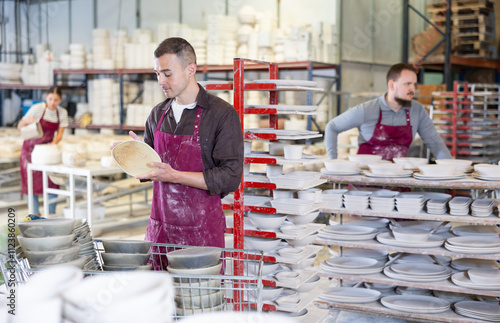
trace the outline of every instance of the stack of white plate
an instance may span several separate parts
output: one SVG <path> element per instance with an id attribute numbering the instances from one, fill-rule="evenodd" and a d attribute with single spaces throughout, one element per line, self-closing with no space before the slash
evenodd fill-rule
<path id="1" fill-rule="evenodd" d="M 319 299 L 328 302 L 351 303 L 366 303 L 373 302 L 379 299 L 381 295 L 381 292 L 375 290 L 362 288 L 344 287 L 334 287 L 326 289 L 321 295 L 320 293 Z"/>
<path id="2" fill-rule="evenodd" d="M 469 214 L 469 207 L 472 203 L 472 199 L 468 197 L 456 196 L 451 200 L 449 201 L 450 213 L 451 215 L 464 216 Z"/>
<path id="3" fill-rule="evenodd" d="M 447 249 L 454 252 L 473 254 L 474 253 L 484 254 L 491 253 L 500 253 L 500 237 L 492 237 L 470 236 L 459 236 L 457 237 L 448 238 L 444 246 Z"/>
<path id="4" fill-rule="evenodd" d="M 330 190 L 324 190 L 322 193 L 321 198 L 322 202 L 327 202 L 327 205 L 324 206 L 325 209 L 337 209 L 342 208 L 343 204 L 343 194 L 349 191 L 345 189 L 332 189 Z"/>
<path id="5" fill-rule="evenodd" d="M 500 322 L 500 305 L 497 303 L 480 302 L 472 301 L 463 301 L 455 304 L 455 312 L 460 315 L 477 319 L 496 322 Z"/>
<path id="6" fill-rule="evenodd" d="M 375 259 L 364 257 L 333 257 L 323 261 L 320 265 L 321 269 L 328 273 L 332 273 L 354 275 L 363 275 L 379 273 L 383 270 L 384 264 L 383 262 L 380 262 Z"/>
<path id="7" fill-rule="evenodd" d="M 384 269 L 384 274 L 389 277 L 394 279 L 413 282 L 433 282 L 440 281 L 448 279 L 452 271 L 451 269 L 441 265 L 436 264 L 424 263 L 409 263 L 404 263 L 394 264 Z"/>
<path id="8" fill-rule="evenodd" d="M 75 243 L 80 244 L 81 248 L 79 252 L 79 257 L 88 256 L 88 261 L 84 264 L 83 270 L 93 271 L 96 270 L 101 270 L 101 267 L 98 261 L 97 257 L 97 253 L 93 239 L 92 233 L 88 224 L 87 220 L 76 220 L 82 222 L 74 227 L 73 232 L 75 235 Z"/>
<path id="9" fill-rule="evenodd" d="M 444 198 L 437 198 L 435 199 L 431 199 L 427 201 L 426 205 L 427 213 L 439 215 L 444 214 L 447 212 L 447 207 L 448 199 Z"/>
<path id="10" fill-rule="evenodd" d="M 365 210 L 368 208 L 369 202 L 369 197 L 372 193 L 373 192 L 365 191 L 348 191 L 343 195 L 345 207 L 350 210 Z"/>
<path id="11" fill-rule="evenodd" d="M 497 268 L 498 270 L 498 265 L 495 260 L 478 259 L 466 258 L 457 258 L 459 259 L 454 259 L 451 263 L 451 267 L 455 269 L 460 271 L 464 271 L 475 268 Z"/>
<path id="12" fill-rule="evenodd" d="M 421 212 L 424 205 L 424 195 L 410 194 L 405 194 L 403 193 L 396 196 L 396 207 L 398 212 L 405 213 L 409 213 L 416 214 Z"/>
<path id="13" fill-rule="evenodd" d="M 388 245 L 403 247 L 427 248 L 435 247 L 439 247 L 444 243 L 444 238 L 438 235 L 434 234 L 430 235 L 427 241 L 404 241 L 395 239 L 391 232 L 385 232 L 377 235 L 376 238 L 380 243 Z"/>
<path id="14" fill-rule="evenodd" d="M 453 274 L 451 277 L 452 282 L 458 286 L 470 289 L 487 290 L 496 290 L 494 291 L 500 290 L 500 283 L 498 280 L 494 281 L 486 281 L 482 283 L 475 282 L 470 279 L 470 271 L 473 270 L 482 270 L 486 268 L 477 268 L 470 270 L 466 272 L 461 272 Z M 495 270 L 498 272 L 498 269 Z M 491 268 L 488 269 L 492 270 Z"/>
<path id="15" fill-rule="evenodd" d="M 500 229 L 495 226 L 472 225 L 466 225 L 462 226 L 457 226 L 452 229 L 453 233 L 458 236 L 469 235 L 487 236 L 498 237 L 500 234 Z"/>
<path id="16" fill-rule="evenodd" d="M 400 193 L 398 192 L 383 190 L 373 192 L 369 199 L 370 207 L 372 210 L 380 212 L 391 212 L 394 210 L 395 202 L 395 197 Z"/>
<path id="17" fill-rule="evenodd" d="M 318 235 L 320 238 L 337 240 L 350 241 L 369 240 L 374 238 L 379 232 L 376 228 L 362 226 L 350 225 L 349 226 L 343 225 L 334 225 L 332 226 L 327 226 L 321 229 Z"/>
<path id="18" fill-rule="evenodd" d="M 450 308 L 450 303 L 445 300 L 430 296 L 410 295 L 394 295 L 392 296 L 387 296 L 382 298 L 381 302 L 385 307 L 396 310 L 406 312 L 428 314 L 440 313 L 445 311 Z"/>
<path id="19" fill-rule="evenodd" d="M 486 217 L 492 215 L 495 204 L 493 200 L 489 199 L 477 199 L 471 204 L 472 216 L 481 217 Z"/>

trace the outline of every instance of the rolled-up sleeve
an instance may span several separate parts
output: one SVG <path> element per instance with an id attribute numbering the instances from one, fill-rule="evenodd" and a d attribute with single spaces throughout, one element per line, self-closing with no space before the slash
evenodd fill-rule
<path id="1" fill-rule="evenodd" d="M 219 194 L 223 196 L 238 189 L 242 177 L 244 152 L 243 145 L 243 137 L 242 130 L 238 114 L 233 108 L 225 110 L 227 111 L 218 121 L 215 136 L 215 140 L 212 152 L 212 157 L 215 167 L 209 168 L 203 171 L 204 178 L 210 195 L 215 195 Z M 202 150 L 207 148 L 202 144 Z"/>
<path id="2" fill-rule="evenodd" d="M 359 105 L 351 108 L 346 111 L 328 122 L 325 128 L 325 145 L 327 152 L 328 157 L 331 159 L 337 158 L 337 138 L 340 133 L 351 129 L 357 127 L 361 125 L 364 119 L 364 113 L 363 106 Z"/>
<path id="3" fill-rule="evenodd" d="M 419 110 L 419 125 L 417 131 L 420 136 L 425 144 L 430 150 L 437 159 L 448 159 L 452 158 L 451 154 L 449 150 L 437 132 L 433 123 L 426 111 L 422 106 Z"/>

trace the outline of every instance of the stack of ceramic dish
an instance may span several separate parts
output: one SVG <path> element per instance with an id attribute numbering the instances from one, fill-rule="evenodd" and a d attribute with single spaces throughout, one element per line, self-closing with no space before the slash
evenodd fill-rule
<path id="1" fill-rule="evenodd" d="M 453 274 L 451 277 L 452 282 L 457 285 L 465 288 L 483 290 L 500 290 L 500 270 L 497 268 L 474 268 L 466 271 Z"/>
<path id="2" fill-rule="evenodd" d="M 123 322 L 127 323 L 140 322 L 153 322 L 164 323 L 171 322 L 175 307 L 173 300 L 174 292 L 171 276 L 164 272 L 143 272 L 125 272 L 118 275 L 96 275 L 86 278 L 78 284 L 69 288 L 62 292 L 63 306 L 62 312 L 65 322 Z M 140 308 L 148 310 L 141 312 Z"/>
<path id="3" fill-rule="evenodd" d="M 500 237 L 463 236 L 448 238 L 444 246 L 447 249 L 454 252 L 473 254 L 476 253 L 481 254 L 492 253 L 496 253 L 500 252 Z"/>
<path id="4" fill-rule="evenodd" d="M 450 214 L 453 215 L 460 216 L 464 216 L 469 214 L 469 208 L 472 202 L 472 199 L 468 197 L 458 196 L 455 197 L 449 201 Z"/>
<path id="5" fill-rule="evenodd" d="M 445 300 L 430 296 L 410 295 L 395 295 L 391 296 L 384 296 L 381 300 L 382 305 L 388 308 L 393 309 L 399 311 L 415 313 L 430 314 L 440 313 L 445 311 L 450 308 L 450 303 Z"/>
<path id="6" fill-rule="evenodd" d="M 369 197 L 372 193 L 373 192 L 365 191 L 348 191 L 343 195 L 343 199 L 344 203 L 346 209 L 353 210 L 365 210 L 368 208 L 369 202 Z"/>
<path id="7" fill-rule="evenodd" d="M 468 235 L 470 236 L 475 235 L 479 236 L 498 237 L 500 234 L 500 229 L 495 226 L 468 225 L 463 225 L 465 226 L 457 226 L 453 227 L 452 231 L 455 235 L 459 236 Z"/>
<path id="8" fill-rule="evenodd" d="M 332 273 L 354 275 L 363 275 L 379 273 L 383 270 L 384 263 L 372 258 L 362 257 L 333 257 L 323 261 L 320 265 L 321 269 L 328 273 Z"/>
<path id="9" fill-rule="evenodd" d="M 344 225 L 334 225 L 332 226 L 327 226 L 321 229 L 318 235 L 320 238 L 336 240 L 350 241 L 369 240 L 374 238 L 379 232 L 376 228 L 361 226 L 352 225 L 348 226 Z"/>
<path id="10" fill-rule="evenodd" d="M 471 203 L 472 216 L 481 217 L 486 217 L 492 215 L 493 215 L 493 209 L 495 205 L 494 201 L 490 199 L 476 199 Z"/>
<path id="11" fill-rule="evenodd" d="M 343 207 L 343 194 L 349 191 L 345 189 L 332 189 L 330 190 L 325 190 L 322 192 L 321 199 L 322 202 L 327 202 L 327 204 L 323 207 L 326 209 L 339 209 Z"/>
<path id="12" fill-rule="evenodd" d="M 437 263 L 445 266 L 449 266 L 451 262 L 451 257 L 447 256 L 439 256 L 420 254 L 398 253 L 394 253 L 388 256 L 390 261 L 397 257 L 393 264 L 402 263 L 416 263 L 414 262 L 423 263 L 427 263 L 432 264 Z"/>
<path id="13" fill-rule="evenodd" d="M 269 177 L 270 182 L 276 184 L 278 189 L 293 189 L 300 190 L 306 187 L 311 186 L 317 184 L 321 176 L 321 172 L 305 171 L 293 171 L 295 172 L 288 173 L 284 175 L 273 176 Z"/>
<path id="14" fill-rule="evenodd" d="M 150 258 L 150 254 L 148 251 L 152 243 L 148 241 L 130 240 L 108 240 L 103 242 L 105 252 L 101 253 L 102 258 L 104 263 L 102 268 L 106 271 L 119 271 L 142 270 L 151 270 L 152 265 L 147 263 Z"/>
<path id="15" fill-rule="evenodd" d="M 423 180 L 432 180 L 436 181 L 447 180 L 453 180 L 462 179 L 466 177 L 465 173 L 461 172 L 456 172 L 456 166 L 452 165 L 441 165 L 434 164 L 430 165 L 420 165 L 419 168 L 420 172 L 413 173 L 413 175 L 416 179 Z"/>
<path id="16" fill-rule="evenodd" d="M 363 171 L 363 174 L 369 177 L 386 178 L 394 178 L 411 177 L 413 173 L 411 170 L 403 170 L 403 164 L 396 164 L 388 162 L 382 162 L 380 163 L 369 163 L 368 166 L 369 170 Z"/>
<path id="17" fill-rule="evenodd" d="M 402 263 L 394 264 L 389 266 L 384 269 L 384 274 L 389 277 L 394 279 L 413 282 L 433 282 L 445 280 L 449 278 L 452 270 L 442 265 L 426 263 Z"/>
<path id="18" fill-rule="evenodd" d="M 395 288 L 394 292 L 399 295 L 417 295 L 428 296 L 432 296 L 432 294 L 431 290 L 419 288 L 403 286 L 399 286 Z"/>
<path id="19" fill-rule="evenodd" d="M 416 214 L 421 212 L 423 208 L 424 204 L 424 195 L 413 194 L 409 194 L 401 193 L 395 197 L 396 203 L 396 207 L 399 213 L 407 213 Z"/>
<path id="20" fill-rule="evenodd" d="M 381 191 L 376 191 L 371 194 L 369 200 L 370 208 L 375 211 L 382 212 L 391 212 L 394 210 L 395 202 L 395 197 L 400 193 L 398 192 L 383 190 L 379 190 Z"/>
<path id="21" fill-rule="evenodd" d="M 455 312 L 460 315 L 476 319 L 483 320 L 487 321 L 500 322 L 500 305 L 497 303 L 484 302 L 470 301 L 463 301 L 455 304 Z"/>
<path id="22" fill-rule="evenodd" d="M 251 223 L 258 228 L 262 230 L 274 230 L 281 226 L 286 220 L 286 215 L 261 213 L 249 212 L 248 217 Z"/>
<path id="23" fill-rule="evenodd" d="M 436 164 L 440 165 L 449 166 L 454 166 L 455 168 L 455 172 L 457 173 L 461 173 L 472 172 L 474 168 L 471 166 L 473 161 L 472 160 L 458 159 L 438 159 L 437 161 L 436 159 Z"/>
<path id="24" fill-rule="evenodd" d="M 43 219 L 24 222 L 19 223 L 18 226 L 22 234 L 18 236 L 18 240 L 31 268 L 39 269 L 37 268 L 51 267 L 62 264 L 76 266 L 82 269 L 89 260 L 87 256 L 78 256 L 82 245 L 73 243 L 76 235 L 72 233 L 75 220 L 71 219 Z"/>
<path id="25" fill-rule="evenodd" d="M 471 300 L 471 296 L 470 294 L 451 292 L 434 290 L 433 293 L 432 291 L 433 296 L 449 301 L 452 304 L 462 301 L 469 300 Z"/>
<path id="26" fill-rule="evenodd" d="M 381 232 L 387 231 L 387 223 L 389 223 L 389 220 L 385 218 L 374 217 L 360 216 L 358 217 L 353 217 L 348 221 L 343 223 L 342 225 L 347 226 L 353 225 L 356 226 L 363 226 L 367 227 L 376 228 Z M 336 225 L 339 223 L 334 222 L 331 218 L 330 220 L 330 225 Z"/>
<path id="27" fill-rule="evenodd" d="M 495 260 L 480 259 L 466 258 L 457 258 L 459 259 L 454 259 L 451 263 L 451 267 L 457 270 L 462 271 L 466 271 L 470 269 L 477 268 L 487 268 L 498 269 L 498 265 Z"/>
<path id="28" fill-rule="evenodd" d="M 387 260 L 388 252 L 389 251 L 382 250 L 360 249 L 355 249 L 345 248 L 342 253 L 343 258 L 344 257 L 364 257 L 376 259 L 378 261 L 384 262 Z"/>
<path id="29" fill-rule="evenodd" d="M 101 270 L 97 255 L 97 251 L 94 243 L 92 233 L 89 226 L 87 221 L 79 219 L 75 221 L 81 222 L 74 227 L 73 232 L 75 235 L 75 243 L 81 245 L 81 248 L 79 254 L 80 257 L 87 256 L 88 260 L 83 269 L 87 271 Z"/>
<path id="30" fill-rule="evenodd" d="M 180 276 L 173 279 L 178 286 L 175 299 L 177 307 L 176 311 L 178 315 L 189 315 L 196 314 L 200 312 L 210 312 L 221 311 L 225 303 L 223 290 L 220 289 L 220 279 L 200 279 L 196 277 L 185 277 L 196 275 L 219 275 L 221 272 L 222 264 L 221 257 L 222 249 L 215 247 L 194 247 L 190 248 L 181 249 L 167 253 L 168 264 L 167 271 L 171 274 Z"/>
<path id="31" fill-rule="evenodd" d="M 403 157 L 398 157 L 400 158 L 393 158 L 394 163 L 403 165 L 403 169 L 407 170 L 418 171 L 418 166 L 427 164 L 428 162 L 427 158 L 404 157 Z"/>
<path id="32" fill-rule="evenodd" d="M 500 165 L 480 164 L 474 165 L 474 167 L 475 172 L 472 175 L 474 178 L 482 180 L 496 181 L 500 181 Z"/>
<path id="33" fill-rule="evenodd" d="M 326 169 L 322 169 L 322 173 L 326 175 L 336 175 L 340 176 L 344 175 L 358 175 L 361 171 L 359 167 L 359 163 L 355 161 L 351 161 L 339 159 L 332 160 L 326 161 L 324 163 Z"/>
<path id="34" fill-rule="evenodd" d="M 375 290 L 362 288 L 344 287 L 333 287 L 325 289 L 318 299 L 329 302 L 348 303 L 358 304 L 359 303 L 367 303 L 376 301 L 381 297 L 381 292 Z"/>
<path id="35" fill-rule="evenodd" d="M 448 199 L 446 198 L 433 198 L 435 199 L 431 199 L 426 202 L 426 207 L 427 213 L 432 214 L 438 215 L 445 214 L 447 211 L 447 207 Z"/>
<path id="36" fill-rule="evenodd" d="M 396 225 L 390 224 L 389 226 L 391 230 L 398 226 L 401 227 L 407 228 L 422 229 L 426 230 L 431 231 L 437 228 L 437 232 L 434 233 L 439 234 L 447 233 L 450 230 L 451 226 L 450 222 L 444 225 L 443 224 L 443 223 L 439 221 L 401 221 L 396 223 L 398 224 Z"/>
<path id="37" fill-rule="evenodd" d="M 433 234 L 429 236 L 429 232 L 417 229 L 399 228 L 394 228 L 392 233 L 390 232 L 386 232 L 378 234 L 376 238 L 380 243 L 388 245 L 403 247 L 427 248 L 434 247 L 438 247 L 442 245 L 444 241 L 444 238 L 436 234 Z M 396 237 L 395 232 L 399 232 Z M 427 235 L 428 239 L 424 240 Z M 409 230 L 405 232 L 403 229 Z"/>

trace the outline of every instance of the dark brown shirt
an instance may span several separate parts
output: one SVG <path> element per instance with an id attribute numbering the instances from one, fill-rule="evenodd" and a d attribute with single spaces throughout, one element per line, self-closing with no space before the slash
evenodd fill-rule
<path id="1" fill-rule="evenodd" d="M 199 135 L 200 136 L 202 159 L 204 167 L 203 175 L 210 195 L 220 194 L 222 197 L 237 189 L 241 180 L 243 168 L 243 136 L 239 116 L 235 109 L 227 102 L 206 92 L 200 85 L 200 91 L 197 98 L 197 105 L 203 109 L 201 117 Z M 172 99 L 167 99 L 153 108 L 145 126 L 144 141 L 154 148 L 154 133 L 163 111 L 167 110 L 166 115 L 159 130 L 169 134 L 188 135 L 193 135 L 196 109 L 185 109 L 178 124 L 176 123 L 171 106 Z"/>

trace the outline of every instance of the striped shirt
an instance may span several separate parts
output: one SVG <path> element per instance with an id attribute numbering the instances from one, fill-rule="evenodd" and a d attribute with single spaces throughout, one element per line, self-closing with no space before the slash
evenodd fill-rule
<path id="1" fill-rule="evenodd" d="M 58 121 L 57 114 L 56 110 L 45 109 L 46 108 L 45 102 L 41 102 L 33 105 L 30 108 L 23 118 L 23 119 L 31 116 L 35 118 L 39 122 L 41 118 L 44 111 L 45 110 L 44 119 L 46 121 L 55 123 Z M 68 117 L 67 110 L 58 105 L 57 110 L 59 113 L 59 127 L 64 127 L 64 128 L 68 127 Z"/>

